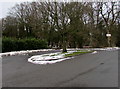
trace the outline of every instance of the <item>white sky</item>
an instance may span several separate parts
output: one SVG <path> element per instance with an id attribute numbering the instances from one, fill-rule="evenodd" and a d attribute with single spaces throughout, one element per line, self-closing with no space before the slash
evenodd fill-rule
<path id="1" fill-rule="evenodd" d="M 0 18 L 3 18 L 7 16 L 8 13 L 10 8 L 10 9 L 15 6 L 17 4 L 22 2 L 32 2 L 32 1 L 38 1 L 38 0 L 0 0 Z M 55 0 L 55 1 L 61 1 L 61 0 Z M 40 1 L 45 1 L 45 0 L 40 0 Z M 54 0 L 50 0 L 50 1 L 54 1 Z M 65 0 L 65 1 L 68 1 L 68 0 Z M 62 1 L 64 1 L 62 0 Z"/>
<path id="2" fill-rule="evenodd" d="M 31 2 L 32 1 L 36 1 L 34 0 L 0 0 L 0 18 L 6 17 L 8 12 L 9 12 L 9 9 L 16 5 L 18 3 L 30 1 Z"/>

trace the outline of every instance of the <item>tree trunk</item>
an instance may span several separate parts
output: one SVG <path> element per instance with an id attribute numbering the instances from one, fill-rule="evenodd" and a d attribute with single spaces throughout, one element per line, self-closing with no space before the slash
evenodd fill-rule
<path id="1" fill-rule="evenodd" d="M 107 44 L 108 42 L 108 47 L 112 46 L 111 45 L 111 37 L 107 37 L 107 42 L 108 40 Z M 110 28 L 107 24 L 107 34 L 110 34 Z"/>
<path id="2" fill-rule="evenodd" d="M 63 45 L 62 50 L 63 48 L 62 52 L 67 52 L 66 45 L 66 41 L 63 41 Z"/>
<path id="3" fill-rule="evenodd" d="M 62 50 L 63 48 L 62 52 L 67 52 L 66 45 L 67 47 L 66 43 L 66 40 L 64 35 L 62 35 Z"/>

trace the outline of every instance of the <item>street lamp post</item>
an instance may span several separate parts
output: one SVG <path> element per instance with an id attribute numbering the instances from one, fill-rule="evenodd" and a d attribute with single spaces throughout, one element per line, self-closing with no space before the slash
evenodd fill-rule
<path id="1" fill-rule="evenodd" d="M 90 41 L 89 45 L 92 46 L 92 33 L 89 33 L 90 37 Z"/>
<path id="2" fill-rule="evenodd" d="M 111 34 L 110 33 L 106 34 L 106 35 L 108 39 L 107 42 L 108 40 L 108 47 L 112 46 L 111 45 L 110 40 Z"/>

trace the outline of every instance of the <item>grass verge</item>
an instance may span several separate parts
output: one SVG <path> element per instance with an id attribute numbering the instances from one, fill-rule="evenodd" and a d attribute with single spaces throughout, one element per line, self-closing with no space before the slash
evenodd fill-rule
<path id="1" fill-rule="evenodd" d="M 65 57 L 69 57 L 78 55 L 88 53 L 94 52 L 92 51 L 86 51 L 82 52 L 80 51 L 76 51 L 78 52 L 74 52 L 70 54 L 65 54 Z"/>

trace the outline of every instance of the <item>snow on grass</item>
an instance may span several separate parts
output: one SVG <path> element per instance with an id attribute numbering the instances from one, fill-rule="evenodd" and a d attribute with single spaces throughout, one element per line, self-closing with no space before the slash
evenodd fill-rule
<path id="1" fill-rule="evenodd" d="M 54 49 L 42 49 L 38 50 L 32 50 L 20 51 L 16 51 L 10 52 L 0 53 L 0 57 L 7 56 L 21 55 L 27 55 L 28 53 L 39 52 L 43 51 L 47 51 L 56 50 Z M 109 51 L 116 50 L 120 49 L 119 47 L 108 47 L 104 48 L 71 48 L 67 49 L 68 51 L 77 50 L 84 50 L 82 51 L 87 50 L 96 50 L 94 51 L 98 50 L 102 50 L 100 51 L 104 50 Z M 61 50 L 62 50 L 62 49 L 61 48 Z"/>
<path id="2" fill-rule="evenodd" d="M 36 55 L 31 57 L 30 59 L 34 61 L 36 60 L 39 61 L 44 61 L 53 59 L 57 59 L 64 58 L 65 53 L 66 54 L 76 52 L 74 51 L 70 51 L 66 53 L 59 52 L 46 54 L 40 55 Z"/>
<path id="3" fill-rule="evenodd" d="M 105 51 L 103 50 L 109 51 L 116 50 L 120 49 L 119 47 L 107 47 L 103 48 L 70 48 L 66 50 L 91 50 L 95 51 L 97 50 L 100 51 L 98 50 Z"/>
<path id="4" fill-rule="evenodd" d="M 92 50 L 102 50 L 111 51 L 120 49 L 119 47 L 107 47 L 105 48 L 95 48 Z"/>
<path id="5" fill-rule="evenodd" d="M 99 50 L 102 51 L 111 51 L 120 49 L 119 47 L 107 47 L 103 48 L 83 48 L 79 50 L 88 50 L 99 51 Z M 78 49 L 79 49 L 79 48 L 78 47 Z"/>
<path id="6" fill-rule="evenodd" d="M 29 62 L 36 64 L 51 64 L 63 61 L 68 59 L 75 58 L 73 57 L 66 57 L 66 55 L 71 54 L 77 52 L 82 52 L 80 53 L 86 52 L 86 53 L 90 51 L 91 50 L 85 50 L 79 51 L 81 50 L 77 51 L 79 50 L 75 50 L 73 51 L 69 51 L 65 53 L 60 52 L 54 53 L 45 54 L 41 55 L 36 55 L 29 58 L 28 61 Z"/>
<path id="7" fill-rule="evenodd" d="M 96 54 L 97 52 L 98 51 L 94 51 L 93 53 L 92 51 L 92 54 Z"/>
<path id="8" fill-rule="evenodd" d="M 63 61 L 68 59 L 75 58 L 73 57 L 64 58 L 60 57 L 62 58 L 58 60 L 50 60 L 52 61 L 48 60 L 34 60 L 36 61 L 31 60 L 31 58 L 28 59 L 28 62 L 30 62 L 34 64 L 45 64 L 43 65 L 47 64 L 51 64 Z"/>
<path id="9" fill-rule="evenodd" d="M 58 52 L 56 53 L 52 53 L 40 55 L 36 55 L 29 58 L 28 61 L 29 62 L 36 64 L 52 64 L 58 62 L 60 62 L 67 59 L 71 59 L 69 58 L 64 58 L 64 55 L 68 53 L 64 53 Z M 59 60 L 56 60 L 57 59 Z"/>
<path id="10" fill-rule="evenodd" d="M 10 52 L 0 53 L 1 58 L 2 57 L 4 56 L 8 56 L 21 55 L 27 55 L 29 53 L 39 52 L 44 51 L 50 51 L 55 49 L 41 49 L 39 50 L 32 50 L 20 51 L 16 51 Z"/>

